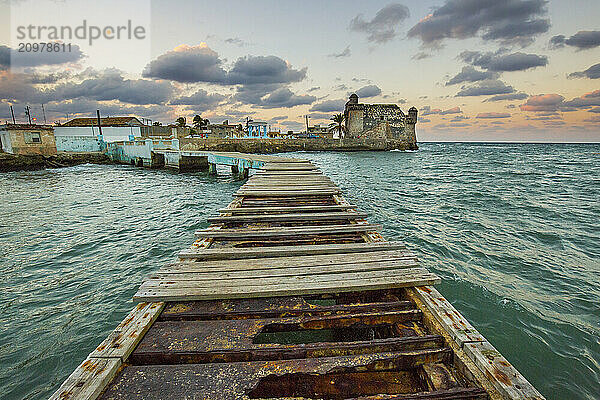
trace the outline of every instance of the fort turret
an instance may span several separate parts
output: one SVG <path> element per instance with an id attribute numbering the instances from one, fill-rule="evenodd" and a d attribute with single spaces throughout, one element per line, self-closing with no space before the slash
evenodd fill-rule
<path id="1" fill-rule="evenodd" d="M 408 111 L 408 115 L 403 112 L 397 104 L 373 104 L 359 103 L 359 98 L 357 94 L 351 94 L 345 106 L 344 114 L 346 121 L 346 132 L 345 137 L 350 139 L 371 140 L 381 140 L 391 142 L 400 142 L 402 146 L 411 149 L 417 149 L 415 128 L 418 118 L 418 111 L 414 106 Z"/>
<path id="2" fill-rule="evenodd" d="M 409 109 L 407 118 L 406 119 L 406 137 L 410 145 L 416 147 L 417 140 L 416 137 L 416 124 L 418 120 L 418 110 L 414 106 Z"/>

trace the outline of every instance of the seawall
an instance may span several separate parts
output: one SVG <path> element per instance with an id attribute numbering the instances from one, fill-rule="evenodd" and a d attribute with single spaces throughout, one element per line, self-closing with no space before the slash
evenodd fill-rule
<path id="1" fill-rule="evenodd" d="M 210 138 L 182 138 L 178 141 L 180 150 L 197 151 L 215 151 L 249 153 L 275 153 L 301 151 L 387 151 L 396 149 L 403 150 L 415 150 L 419 147 L 415 144 L 410 144 L 403 140 L 377 139 L 327 139 L 323 138 L 313 139 L 232 139 Z"/>
<path id="2" fill-rule="evenodd" d="M 90 152 L 88 153 L 60 153 L 52 156 L 30 155 L 16 155 L 5 153 L 0 153 L 0 172 L 5 172 L 27 170 L 38 170 L 48 168 L 60 168 L 89 163 L 94 164 L 114 164 L 106 154 L 98 152 Z"/>

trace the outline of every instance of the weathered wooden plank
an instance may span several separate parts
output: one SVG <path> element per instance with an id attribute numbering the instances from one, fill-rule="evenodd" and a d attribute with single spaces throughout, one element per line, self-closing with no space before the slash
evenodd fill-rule
<path id="1" fill-rule="evenodd" d="M 427 363 L 423 365 L 423 373 L 424 381 L 427 383 L 429 390 L 446 390 L 461 386 L 452 374 L 446 367 L 443 363 Z"/>
<path id="2" fill-rule="evenodd" d="M 381 229 L 381 225 L 360 223 L 362 224 L 330 225 L 300 226 L 268 228 L 217 229 L 207 229 L 194 232 L 197 238 L 205 237 L 225 239 L 242 239 L 262 237 L 288 237 L 312 235 L 334 234 L 339 233 L 377 231 Z"/>
<path id="3" fill-rule="evenodd" d="M 134 301 L 186 301 L 268 297 L 350 292 L 366 290 L 376 290 L 406 287 L 431 285 L 439 282 L 439 277 L 429 273 L 422 273 L 409 276 L 386 276 L 367 279 L 348 280 L 344 279 L 325 280 L 308 284 L 307 282 L 293 283 L 289 282 L 285 279 L 280 279 L 280 284 L 266 285 L 260 282 L 257 286 L 220 287 L 204 282 L 204 286 L 194 288 L 186 287 L 170 288 L 142 286 L 134 296 Z"/>
<path id="4" fill-rule="evenodd" d="M 339 315 L 354 313 L 372 313 L 388 311 L 395 311 L 415 309 L 414 304 L 406 300 L 397 300 L 402 297 L 393 290 L 388 290 L 379 292 L 337 294 L 336 299 L 344 302 L 343 304 L 327 305 L 310 303 L 311 299 L 299 296 L 293 297 L 264 298 L 229 300 L 218 300 L 198 302 L 181 302 L 167 303 L 159 319 L 165 321 L 239 319 L 279 318 L 286 317 Z"/>
<path id="5" fill-rule="evenodd" d="M 83 363 L 78 366 L 72 374 L 68 377 L 54 394 L 50 398 L 50 400 L 95 400 L 103 391 L 115 375 L 123 363 L 120 358 L 87 358 Z"/>
<path id="6" fill-rule="evenodd" d="M 325 180 L 319 179 L 291 179 L 287 180 L 277 179 L 255 179 L 247 182 L 243 187 L 250 186 L 267 186 L 265 185 L 273 186 L 294 185 L 292 186 L 317 185 L 323 185 L 336 186 L 333 182 Z"/>
<path id="7" fill-rule="evenodd" d="M 334 183 L 330 182 L 313 180 L 315 181 L 293 181 L 269 180 L 267 181 L 258 181 L 248 182 L 241 187 L 244 188 L 251 188 L 268 186 L 269 187 L 285 187 L 287 186 L 295 188 L 304 187 L 310 188 L 311 187 L 323 187 L 328 188 L 333 187 L 337 187 Z"/>
<path id="8" fill-rule="evenodd" d="M 353 212 L 325 212 L 321 213 L 300 213 L 256 215 L 245 215 L 210 217 L 207 221 L 213 223 L 238 222 L 271 222 L 294 221 L 306 221 L 329 220 L 350 220 L 363 219 L 367 217 L 367 215 L 363 213 Z"/>
<path id="9" fill-rule="evenodd" d="M 258 170 L 253 176 L 269 176 L 288 175 L 307 176 L 318 175 L 322 175 L 322 171 L 318 170 L 292 171 L 280 170 L 268 170 L 270 171 L 262 170 Z"/>
<path id="10" fill-rule="evenodd" d="M 384 250 L 388 250 L 405 249 L 405 245 L 400 242 L 370 242 L 368 243 L 350 243 L 317 245 L 295 246 L 285 246 L 250 248 L 236 248 L 234 252 L 229 248 L 205 249 L 201 248 L 197 249 L 185 250 L 179 253 L 179 257 L 183 259 L 215 260 L 260 258 L 311 255 L 374 252 Z"/>
<path id="11" fill-rule="evenodd" d="M 468 321 L 465 317 L 456 310 L 449 301 L 442 296 L 434 287 L 420 287 L 408 292 L 418 298 L 431 313 L 437 321 L 444 329 L 456 342 L 461 348 L 466 343 L 484 341 L 485 339 Z"/>
<path id="12" fill-rule="evenodd" d="M 136 346 L 152 324 L 158 317 L 164 306 L 164 303 L 139 303 L 127 316 L 90 355 L 89 357 L 96 358 L 118 358 L 125 362 L 126 359 Z"/>
<path id="13" fill-rule="evenodd" d="M 240 189 L 232 196 L 237 197 L 243 196 L 258 197 L 296 197 L 313 196 L 332 195 L 337 194 L 342 192 L 338 189 L 316 189 L 304 190 L 305 189 L 298 190 L 279 190 L 275 191 L 271 190 L 255 190 L 247 189 L 249 190 Z"/>
<path id="14" fill-rule="evenodd" d="M 364 329 L 358 332 L 354 329 L 358 320 L 362 326 L 370 326 L 376 329 L 382 325 L 402 324 L 409 327 L 421 317 L 419 310 L 407 310 L 398 312 L 391 312 L 310 317 L 222 320 L 198 321 L 166 321 L 156 322 L 130 358 L 132 364 L 169 364 L 271 360 L 302 359 L 319 357 L 368 354 L 383 352 L 409 351 L 442 348 L 443 344 L 442 336 L 436 335 L 380 338 L 372 340 Z M 255 343 L 253 339 L 264 329 L 274 325 L 289 332 L 294 330 L 349 329 L 355 336 L 352 342 L 331 337 L 318 342 L 291 344 L 265 343 Z M 406 332 L 411 332 L 407 327 Z"/>
<path id="15" fill-rule="evenodd" d="M 268 213 L 279 212 L 288 212 L 292 213 L 303 212 L 337 211 L 347 210 L 356 208 L 356 205 L 349 204 L 347 205 L 334 205 L 300 206 L 262 207 L 247 207 L 225 208 L 217 210 L 221 213 L 242 214 Z"/>
<path id="16" fill-rule="evenodd" d="M 376 385 L 375 391 L 387 382 L 393 384 L 402 380 L 383 379 L 386 371 L 403 371 L 415 369 L 426 362 L 447 362 L 452 357 L 449 349 L 435 349 L 393 353 L 362 354 L 354 356 L 309 358 L 300 360 L 284 360 L 279 362 L 263 361 L 227 363 L 135 366 L 128 366 L 103 395 L 102 400 L 139 399 L 149 400 L 194 399 L 229 400 L 249 398 L 248 389 L 254 389 L 269 376 L 282 379 L 281 383 L 274 385 L 283 387 L 287 377 L 299 374 L 306 378 L 297 380 L 297 390 L 291 388 L 289 394 L 279 393 L 271 396 L 256 394 L 251 398 L 309 398 L 319 394 L 320 398 L 361 398 L 361 391 L 358 385 L 351 385 L 359 379 L 356 371 L 364 371 L 363 385 Z M 336 385 L 328 384 L 331 380 L 326 373 L 340 371 Z M 332 395 L 326 393 L 321 395 L 316 386 L 323 390 L 330 390 Z M 452 399 L 452 397 L 429 397 L 429 399 Z M 343 379 L 344 373 L 350 374 L 351 379 Z M 317 385 L 315 379 L 325 380 L 322 384 Z M 337 397 L 331 390 L 337 390 Z M 333 389 L 323 389 L 329 387 Z"/>
<path id="17" fill-rule="evenodd" d="M 303 275 L 289 274 L 285 276 L 275 276 L 271 277 L 254 275 L 250 277 L 241 277 L 226 279 L 211 277 L 205 277 L 199 274 L 194 274 L 198 278 L 186 279 L 190 275 L 184 274 L 170 274 L 165 277 L 158 275 L 154 278 L 146 279 L 140 287 L 141 289 L 160 288 L 202 288 L 209 286 L 223 290 L 257 286 L 281 286 L 286 284 L 309 287 L 313 285 L 318 285 L 328 282 L 337 282 L 341 284 L 349 281 L 354 282 L 367 281 L 372 279 L 393 278 L 397 281 L 410 281 L 421 280 L 434 282 L 438 280 L 437 276 L 423 268 L 413 267 L 408 268 L 402 266 L 391 269 L 359 271 L 353 272 Z"/>
<path id="18" fill-rule="evenodd" d="M 301 171 L 314 170 L 318 170 L 318 168 L 312 165 L 308 164 L 290 164 L 279 163 L 275 164 L 268 164 L 264 165 L 261 169 L 268 171 Z"/>
<path id="19" fill-rule="evenodd" d="M 303 185 L 297 185 L 280 184 L 276 185 L 244 185 L 238 190 L 243 191 L 283 191 L 290 192 L 295 191 L 300 192 L 320 190 L 341 190 L 337 186 L 331 185 L 311 185 L 307 184 Z"/>
<path id="20" fill-rule="evenodd" d="M 176 269 L 162 269 L 155 273 L 149 274 L 149 279 L 159 278 L 166 280 L 224 280 L 246 278 L 299 276 L 346 273 L 364 271 L 374 271 L 417 267 L 418 263 L 415 260 L 409 259 L 407 260 L 397 260 L 363 263 L 312 267 L 298 266 L 291 268 L 255 269 L 231 271 L 216 271 L 209 269 L 201 271 L 197 270 L 196 271 Z"/>
<path id="21" fill-rule="evenodd" d="M 294 175 L 286 174 L 255 174 L 248 179 L 248 182 L 257 181 L 291 181 L 295 180 L 302 181 L 318 181 L 333 182 L 328 176 L 320 174 L 298 174 Z"/>
<path id="22" fill-rule="evenodd" d="M 195 271 L 226 272 L 230 271 L 272 269 L 283 268 L 304 268 L 322 266 L 341 266 L 349 264 L 386 262 L 399 260 L 409 262 L 417 262 L 417 258 L 416 254 L 403 250 L 383 250 L 374 252 L 340 254 L 308 255 L 283 257 L 229 260 L 193 261 L 188 260 L 165 265 L 161 270 L 173 270 L 194 272 Z"/>
<path id="23" fill-rule="evenodd" d="M 490 381 L 495 388 L 507 399 L 545 400 L 543 396 L 487 341 L 479 342 L 466 343 L 464 347 L 464 351 L 474 362 Z"/>

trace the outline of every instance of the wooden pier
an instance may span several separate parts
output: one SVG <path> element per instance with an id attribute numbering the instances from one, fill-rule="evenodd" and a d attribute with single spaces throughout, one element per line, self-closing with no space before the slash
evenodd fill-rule
<path id="1" fill-rule="evenodd" d="M 371 399 L 544 399 L 524 377 L 433 287 L 440 279 L 418 264 L 417 256 L 401 243 L 386 241 L 374 225 L 343 198 L 337 186 L 309 161 L 223 153 L 211 160 L 227 166 L 251 165 L 259 170 L 233 196 L 233 201 L 210 220 L 211 227 L 197 232 L 195 244 L 180 253 L 177 261 L 159 268 L 143 282 L 133 299 L 138 303 L 122 323 L 94 350 L 53 395 L 51 399 Z"/>

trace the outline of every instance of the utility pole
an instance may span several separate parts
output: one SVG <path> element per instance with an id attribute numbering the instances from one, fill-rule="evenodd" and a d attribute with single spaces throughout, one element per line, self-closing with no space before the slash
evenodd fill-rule
<path id="1" fill-rule="evenodd" d="M 47 123 L 45 111 L 44 106 L 44 104 L 41 105 L 42 108 L 44 120 L 44 124 L 46 125 Z"/>
<path id="2" fill-rule="evenodd" d="M 25 108 L 25 112 L 28 118 L 29 124 L 30 125 L 32 125 L 30 110 L 30 106 L 27 105 Z"/>
<path id="3" fill-rule="evenodd" d="M 14 115 L 14 111 L 12 105 L 10 105 L 11 114 L 12 116 L 13 124 L 16 124 L 15 116 Z"/>
<path id="4" fill-rule="evenodd" d="M 309 116 L 307 115 L 305 115 L 306 125 L 307 130 L 306 131 L 308 135 L 309 127 Z"/>
<path id="5" fill-rule="evenodd" d="M 102 128 L 101 124 L 100 113 L 98 109 L 97 112 L 97 120 L 99 131 L 99 135 L 102 136 Z"/>

